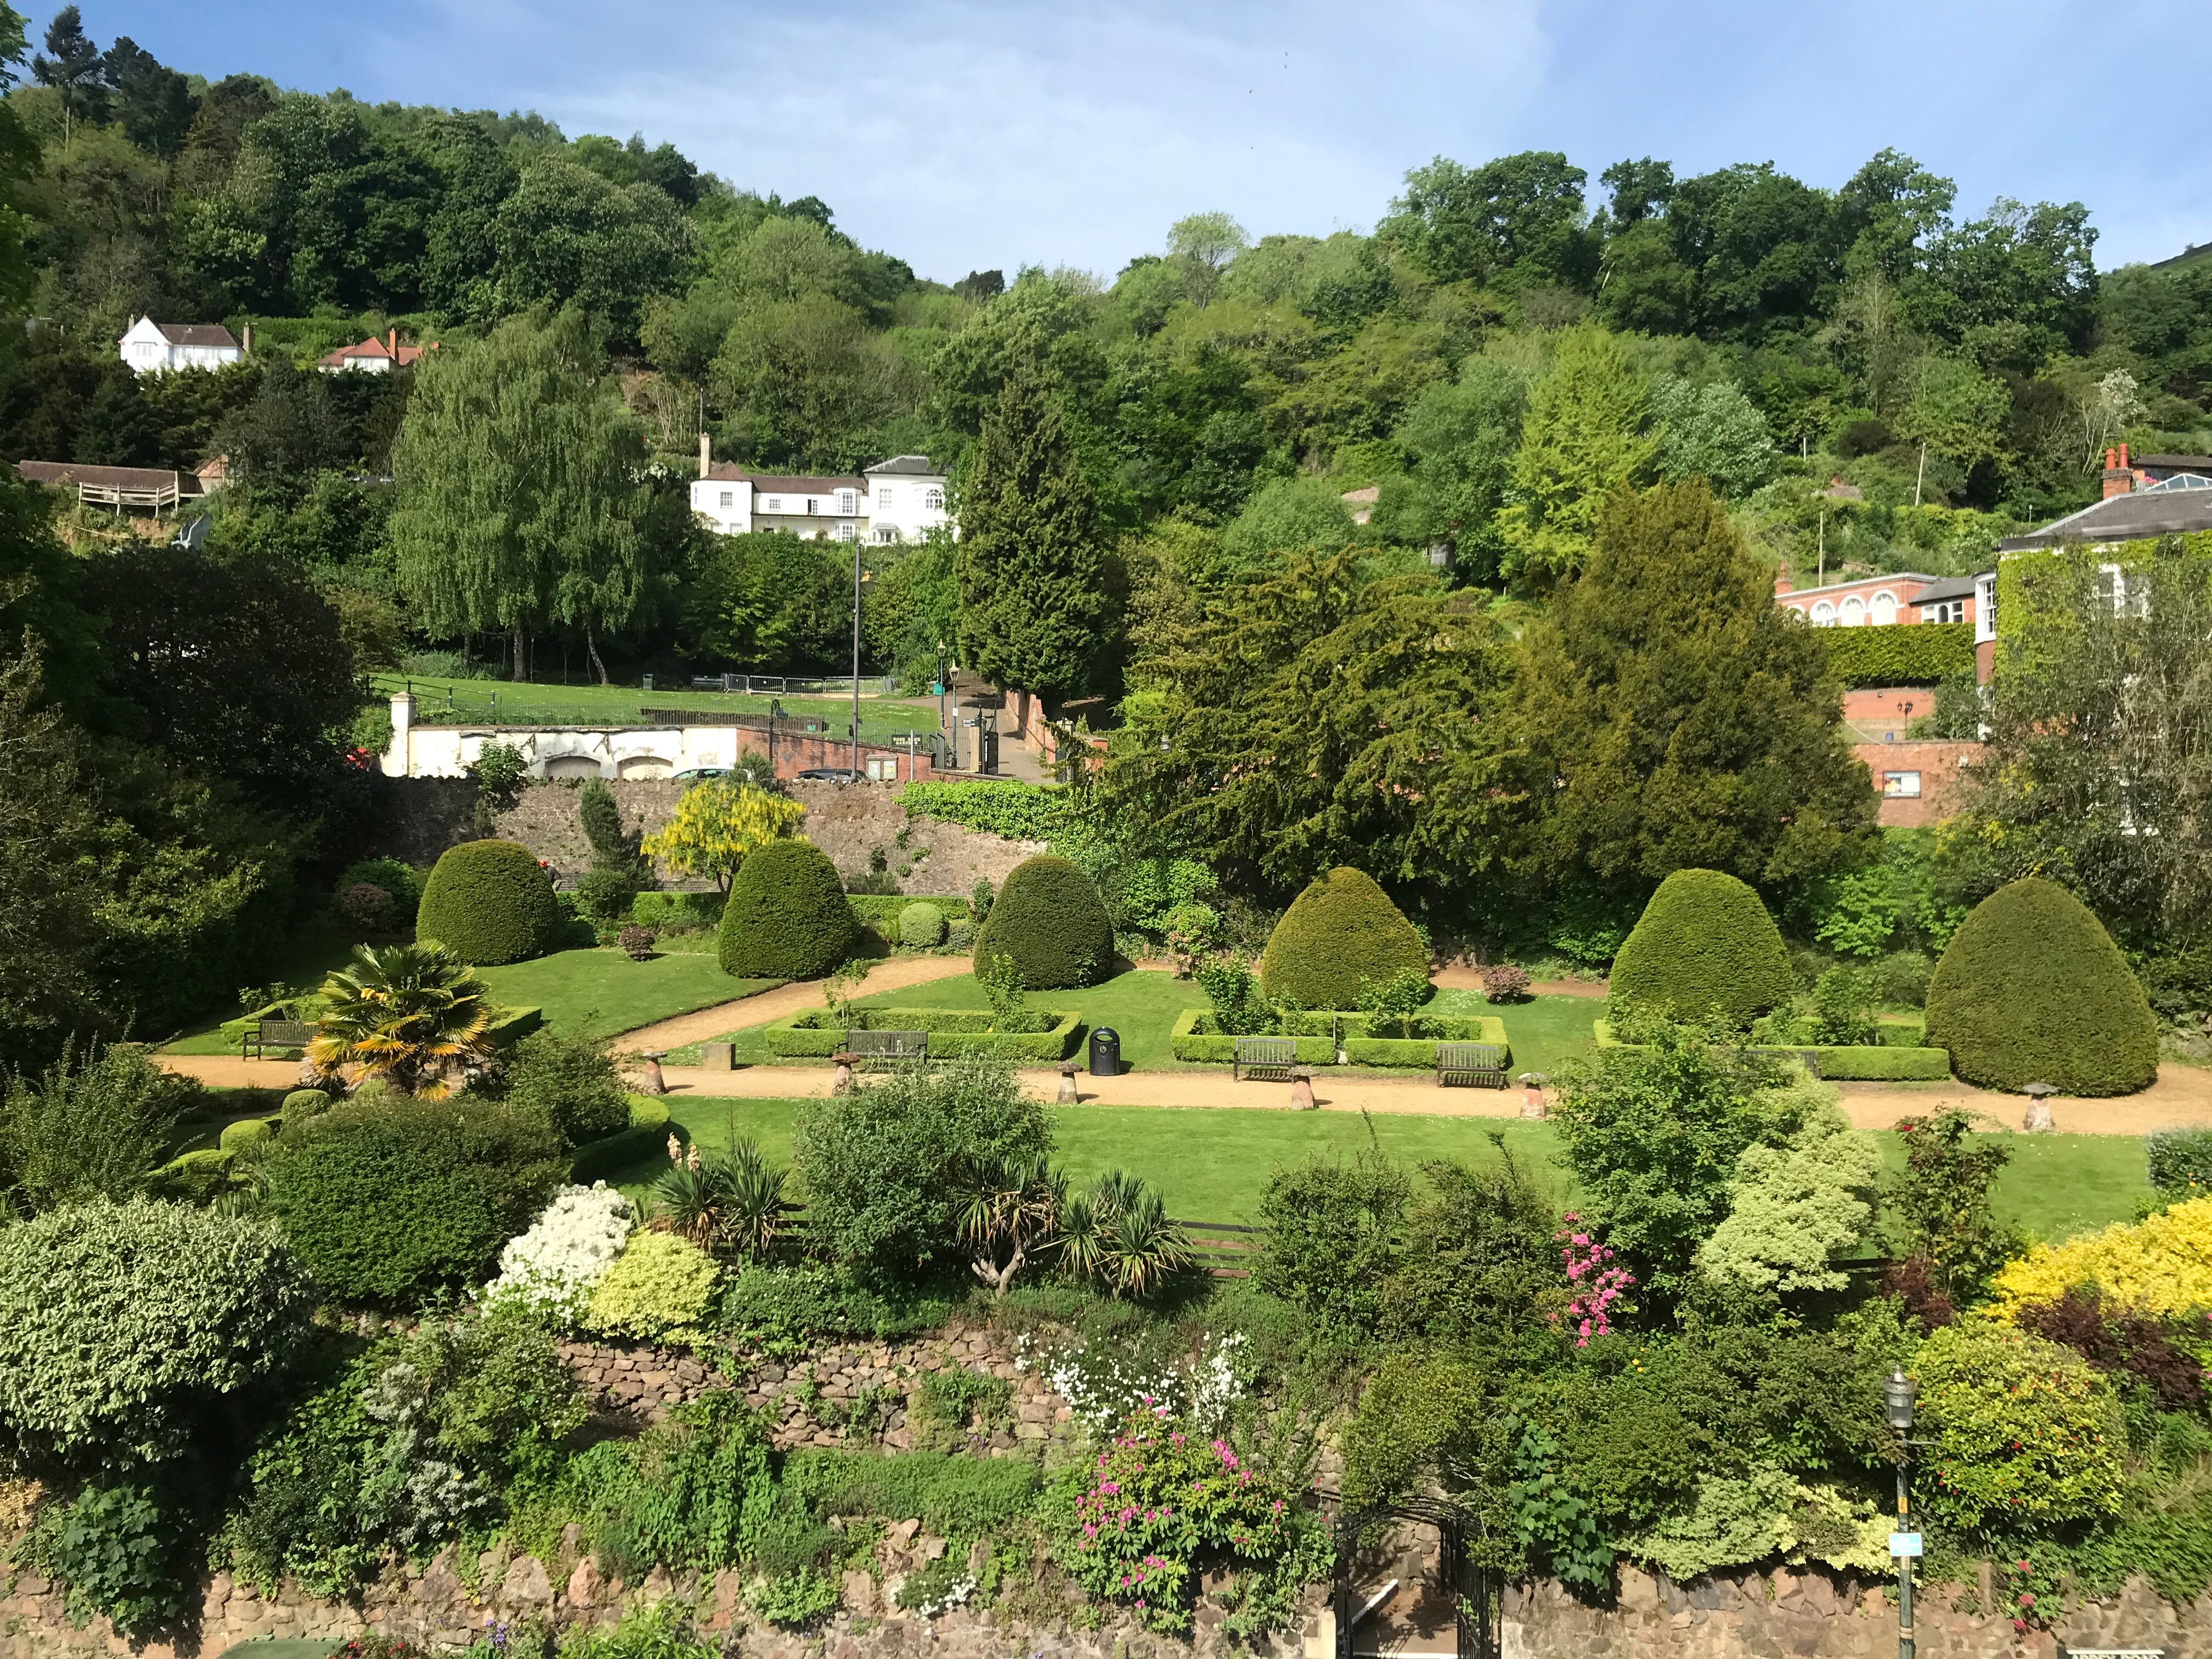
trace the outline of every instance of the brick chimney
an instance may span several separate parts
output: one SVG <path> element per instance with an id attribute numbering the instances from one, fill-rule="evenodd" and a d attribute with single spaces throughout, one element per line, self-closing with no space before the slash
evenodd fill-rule
<path id="1" fill-rule="evenodd" d="M 2122 445 L 2106 451 L 2105 467 L 2102 474 L 2103 498 L 2107 499 L 2131 493 L 2134 486 L 2134 475 L 2130 466 L 2127 446 Z"/>
<path id="2" fill-rule="evenodd" d="M 699 438 L 699 477 L 704 480 L 710 476 L 710 459 L 711 449 L 709 434 L 702 430 Z"/>
<path id="3" fill-rule="evenodd" d="M 388 342 L 388 352 L 396 365 L 398 357 L 396 326 L 389 331 Z"/>
<path id="4" fill-rule="evenodd" d="M 1793 592 L 1792 585 L 1786 573 L 1777 577 L 1773 585 L 1775 597 L 1779 598 Z"/>

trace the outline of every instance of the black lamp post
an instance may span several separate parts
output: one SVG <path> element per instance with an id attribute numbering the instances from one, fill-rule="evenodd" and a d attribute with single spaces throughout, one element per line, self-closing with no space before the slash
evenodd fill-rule
<path id="1" fill-rule="evenodd" d="M 1907 1550 L 1917 1540 L 1911 1532 L 1908 1478 L 1909 1435 L 1913 1425 L 1917 1384 L 1899 1369 L 1883 1384 L 1887 1419 L 1898 1437 L 1897 1462 L 1897 1504 L 1899 1596 L 1899 1659 L 1915 1659 L 1915 1644 L 1912 1604 L 1912 1555 Z"/>

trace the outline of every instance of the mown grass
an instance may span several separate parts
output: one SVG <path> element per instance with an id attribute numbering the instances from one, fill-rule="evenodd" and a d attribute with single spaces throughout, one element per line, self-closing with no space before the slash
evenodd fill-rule
<path id="1" fill-rule="evenodd" d="M 646 691 L 636 686 L 564 686 L 383 673 L 375 677 L 376 691 L 386 696 L 411 684 L 416 697 L 418 724 L 435 724 L 444 720 L 497 720 L 517 725 L 642 726 L 648 723 L 644 710 L 680 710 L 709 721 L 716 717 L 768 715 L 772 702 L 779 702 L 792 725 L 778 728 L 797 734 L 811 721 L 834 736 L 848 736 L 853 708 L 849 697 L 784 697 L 679 690 Z M 864 696 L 860 702 L 862 740 L 887 742 L 895 734 L 936 728 L 936 708 Z"/>

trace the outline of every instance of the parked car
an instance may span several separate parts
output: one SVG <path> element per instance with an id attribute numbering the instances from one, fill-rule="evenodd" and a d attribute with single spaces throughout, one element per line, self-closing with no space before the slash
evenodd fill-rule
<path id="1" fill-rule="evenodd" d="M 678 770 L 672 774 L 673 781 L 686 781 L 714 780 L 732 775 L 733 769 L 719 767 L 699 767 Z"/>
<path id="2" fill-rule="evenodd" d="M 862 782 L 866 781 L 865 773 L 851 768 L 817 768 L 801 770 L 796 775 L 799 780 L 812 781 L 823 781 L 842 783 Z"/>

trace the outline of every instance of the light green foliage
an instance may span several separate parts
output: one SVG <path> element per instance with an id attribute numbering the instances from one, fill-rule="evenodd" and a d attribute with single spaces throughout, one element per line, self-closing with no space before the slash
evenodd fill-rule
<path id="1" fill-rule="evenodd" d="M 1795 984 L 1780 933 L 1755 891 L 1741 881 L 1717 870 L 1677 870 L 1662 881 L 1614 959 L 1609 982 L 1612 995 L 1624 1008 L 1685 1020 L 1713 1020 L 1740 1026 L 1790 999 Z"/>
<path id="2" fill-rule="evenodd" d="M 392 463 L 399 494 L 389 530 L 402 588 L 433 637 L 568 627 L 610 631 L 629 622 L 649 572 L 653 496 L 640 481 L 645 456 L 638 426 L 623 405 L 581 313 L 569 309 L 549 324 L 535 317 L 511 318 L 474 349 L 434 354 L 422 363 Z M 551 171 L 574 174 L 594 197 L 610 188 L 591 174 L 547 157 L 526 174 L 526 190 L 548 182 Z M 520 191 L 501 209 L 502 222 L 526 199 Z"/>
<path id="3" fill-rule="evenodd" d="M 1066 791 L 1015 781 L 929 781 L 907 784 L 899 799 L 908 817 L 930 817 L 1013 840 L 1051 841 L 1066 829 L 1069 798 Z M 975 910 L 980 918 L 988 910 L 986 903 Z"/>
<path id="4" fill-rule="evenodd" d="M 922 901 L 905 906 L 900 912 L 897 923 L 898 939 L 902 945 L 918 949 L 933 949 L 943 943 L 946 930 L 945 913 L 935 905 Z"/>
<path id="5" fill-rule="evenodd" d="M 2012 415 L 2012 399 L 2002 380 L 1984 374 L 1963 357 L 1930 354 L 1917 364 L 1910 394 L 1897 423 L 1900 434 L 1966 466 L 1996 455 L 2006 443 L 2006 426 Z"/>
<path id="6" fill-rule="evenodd" d="M 1308 1008 L 1342 1009 L 1356 1007 L 1364 985 L 1411 972 L 1427 981 L 1430 955 L 1419 933 L 1371 877 L 1358 868 L 1339 867 L 1317 878 L 1301 893 L 1271 933 L 1261 963 L 1261 977 L 1270 999 Z"/>
<path id="7" fill-rule="evenodd" d="M 1416 399 L 1391 437 L 1407 458 L 1408 475 L 1384 480 L 1371 520 L 1377 532 L 1394 541 L 1419 547 L 1444 543 L 1454 549 L 1456 568 L 1470 581 L 1494 580 L 1504 548 L 1498 526 L 1528 399 L 1528 376 L 1522 368 L 1497 357 L 1477 356 L 1463 361 L 1456 381 L 1434 381 Z"/>
<path id="8" fill-rule="evenodd" d="M 462 961 L 475 965 L 495 965 L 523 960 L 542 954 L 550 945 L 559 917 L 550 877 L 527 848 L 517 842 L 493 839 L 462 842 L 442 854 L 425 884 L 416 921 L 417 940 L 442 944 Z"/>
<path id="9" fill-rule="evenodd" d="M 595 1283 L 584 1322 L 589 1328 L 611 1335 L 643 1341 L 695 1342 L 703 1339 L 702 1323 L 714 1300 L 720 1272 L 712 1257 L 690 1242 L 674 1234 L 641 1230 L 633 1233 L 623 1252 Z"/>
<path id="10" fill-rule="evenodd" d="M 330 1095 L 324 1091 L 313 1089 L 301 1089 L 288 1092 L 282 1102 L 282 1126 L 286 1128 L 294 1128 L 329 1109 L 331 1101 Z"/>
<path id="11" fill-rule="evenodd" d="M 509 1108 L 546 1122 L 572 1147 L 623 1132 L 630 1126 L 629 1103 L 620 1071 L 604 1039 L 557 1026 L 543 1028 L 525 1036 L 515 1048 L 504 1080 L 504 1098 Z"/>
<path id="12" fill-rule="evenodd" d="M 1388 1356 L 1377 1367 L 1342 1436 L 1343 1489 L 1349 1503 L 1359 1506 L 1398 1502 L 1415 1492 L 1424 1477 L 1433 1477 L 1449 1491 L 1462 1491 L 1479 1480 L 1487 1414 L 1484 1376 L 1465 1361 L 1402 1353 Z"/>
<path id="13" fill-rule="evenodd" d="M 166 1150 L 176 1120 L 198 1091 L 198 1085 L 155 1067 L 139 1044 L 88 1044 L 81 1052 L 71 1041 L 53 1065 L 34 1077 L 16 1074 L 0 1082 L 0 1214 L 35 1214 L 98 1198 L 124 1200 L 142 1189 Z"/>
<path id="14" fill-rule="evenodd" d="M 1700 1479 L 1692 1509 L 1622 1544 L 1624 1553 L 1656 1566 L 1678 1583 L 1724 1568 L 1754 1565 L 1778 1556 L 1794 1564 L 1811 1562 L 1840 1571 L 1878 1575 L 1887 1566 L 1887 1534 L 1893 1522 L 1875 1505 L 1825 1484 L 1807 1485 L 1783 1468 L 1760 1464 L 1741 1477 L 1711 1474 Z"/>
<path id="15" fill-rule="evenodd" d="M 2134 1092 L 2155 1080 L 2158 1066 L 2158 1028 L 2142 988 L 2095 916 L 2074 896 L 2051 881 L 2029 876 L 2008 884 L 1983 901 L 1959 927 L 1930 978 L 1927 994 L 1927 1042 L 1950 1052 L 1954 1071 L 1964 1080 L 2015 1091 L 2039 1080 L 2073 1095 L 2105 1096 Z"/>
<path id="16" fill-rule="evenodd" d="M 1727 1216 L 1741 1158 L 1753 1144 L 1782 1145 L 1796 1132 L 1803 1103 L 1772 1088 L 1781 1079 L 1776 1061 L 1752 1052 L 1715 1046 L 1690 1030 L 1662 1024 L 1647 1048 L 1609 1048 L 1566 1081 L 1555 1112 L 1565 1158 L 1583 1193 L 1582 1207 L 1593 1235 L 1627 1259 L 1644 1285 L 1668 1295 L 1687 1290 L 1698 1249 Z"/>
<path id="17" fill-rule="evenodd" d="M 1261 572 L 1274 567 L 1285 553 L 1297 551 L 1323 557 L 1339 553 L 1358 538 L 1350 508 L 1340 499 L 1342 485 L 1328 477 L 1304 477 L 1273 480 L 1262 488 L 1222 532 L 1221 554 L 1232 568 L 1245 572 Z"/>
<path id="18" fill-rule="evenodd" d="M 182 1559 L 185 1540 L 179 1517 L 149 1487 L 88 1484 L 71 1499 L 43 1513 L 25 1544 L 24 1559 L 67 1587 L 66 1605 L 79 1626 L 94 1616 L 106 1616 L 125 1635 L 140 1636 L 161 1627 L 185 1611 L 192 1586 Z"/>
<path id="19" fill-rule="evenodd" d="M 98 1200 L 0 1231 L 0 1428 L 16 1449 L 44 1457 L 123 1466 L 179 1455 L 225 1402 L 270 1375 L 304 1334 L 314 1291 L 276 1230 L 266 1223 L 167 1205 Z"/>
<path id="20" fill-rule="evenodd" d="M 955 552 L 962 600 L 960 645 L 963 663 L 1001 686 L 1064 697 L 1087 689 L 1109 620 L 1097 501 L 1075 454 L 1057 398 L 1036 376 L 1021 373 L 1007 378 L 963 470 L 960 494 L 961 535 Z"/>
<path id="21" fill-rule="evenodd" d="M 1552 366 L 1532 386 L 1507 498 L 1496 516 L 1504 548 L 1504 574 L 1528 585 L 1543 586 L 1572 579 L 1592 556 L 1601 506 L 1613 490 L 1645 482 L 1659 448 L 1656 440 L 1641 435 L 1648 411 L 1648 391 L 1612 334 L 1587 324 L 1562 333 Z"/>
<path id="22" fill-rule="evenodd" d="M 1656 461 L 1658 473 L 1678 484 L 1698 476 L 1708 480 L 1716 491 L 1735 500 L 1747 495 L 1768 481 L 1778 459 L 1766 420 L 1733 381 L 1716 380 L 1699 385 L 1680 376 L 1668 376 L 1652 386 L 1650 410 L 1658 445 Z"/>
<path id="23" fill-rule="evenodd" d="M 1841 955 L 1868 958 L 1922 944 L 1938 951 L 1948 944 L 1967 913 L 1954 898 L 1942 867 L 1935 831 L 1887 829 L 1882 833 L 1878 861 L 1826 879 L 1818 887 L 1814 936 Z"/>
<path id="24" fill-rule="evenodd" d="M 712 877 L 726 894 L 730 890 L 737 872 L 749 857 L 781 838 L 795 836 L 805 815 L 801 805 L 778 793 L 732 775 L 701 781 L 685 789 L 667 823 L 640 844 L 643 854 L 686 873 Z"/>
<path id="25" fill-rule="evenodd" d="M 1317 1328 L 1341 1340 L 1358 1340 L 1373 1332 L 1380 1322 L 1383 1283 L 1396 1268 L 1411 1183 L 1405 1170 L 1379 1152 L 1368 1152 L 1352 1162 L 1320 1161 L 1276 1171 L 1269 1179 L 1259 1206 L 1259 1222 L 1267 1233 L 1266 1249 L 1252 1268 L 1255 1287 L 1299 1306 Z"/>
<path id="26" fill-rule="evenodd" d="M 2071 1350 L 2002 1324 L 1970 1322 L 1940 1328 L 1922 1345 L 1908 1370 L 1919 1382 L 1918 1419 L 1929 1440 L 1923 1501 L 1939 1518 L 1963 1530 L 2020 1536 L 2118 1514 L 2124 1494 L 2125 1424 L 2109 1381 Z"/>
<path id="27" fill-rule="evenodd" d="M 684 627 L 702 656 L 753 671 L 816 670 L 834 666 L 849 646 L 852 574 L 849 552 L 837 544 L 806 540 L 777 532 L 715 537 L 711 554 L 687 593 Z"/>
<path id="28" fill-rule="evenodd" d="M 908 1279 L 921 1263 L 956 1249 L 962 1170 L 1024 1164 L 1050 1153 L 1053 1121 L 1045 1108 L 1028 1097 L 1007 1062 L 974 1052 L 938 1066 L 900 1072 L 849 1097 L 811 1101 L 803 1109 L 794 1136 L 794 1150 L 808 1195 L 810 1230 L 834 1260 L 878 1282 Z"/>
<path id="29" fill-rule="evenodd" d="M 1162 1419 L 1144 1410 L 1132 1416 L 1097 1461 L 1073 1462 L 1054 1480 L 1045 1510 L 1054 1558 L 1095 1600 L 1133 1605 L 1141 1621 L 1154 1631 L 1180 1632 L 1190 1629 L 1201 1555 L 1224 1557 L 1232 1568 L 1250 1576 L 1244 1624 L 1253 1631 L 1284 1616 L 1298 1589 L 1327 1571 L 1334 1558 L 1326 1532 L 1309 1510 L 1294 1504 L 1295 1491 L 1253 1468 L 1224 1440 L 1210 1437 L 1186 1420 Z"/>
<path id="30" fill-rule="evenodd" d="M 1881 1161 L 1872 1135 L 1852 1128 L 1836 1105 L 1835 1090 L 1802 1076 L 1787 1089 L 1797 1099 L 1781 1111 L 1797 1119 L 1799 1127 L 1784 1146 L 1756 1144 L 1743 1151 L 1728 1191 L 1729 1213 L 1697 1253 L 1698 1268 L 1709 1279 L 1758 1292 L 1789 1293 L 1844 1288 L 1848 1277 L 1832 1264 L 1864 1239 Z"/>

